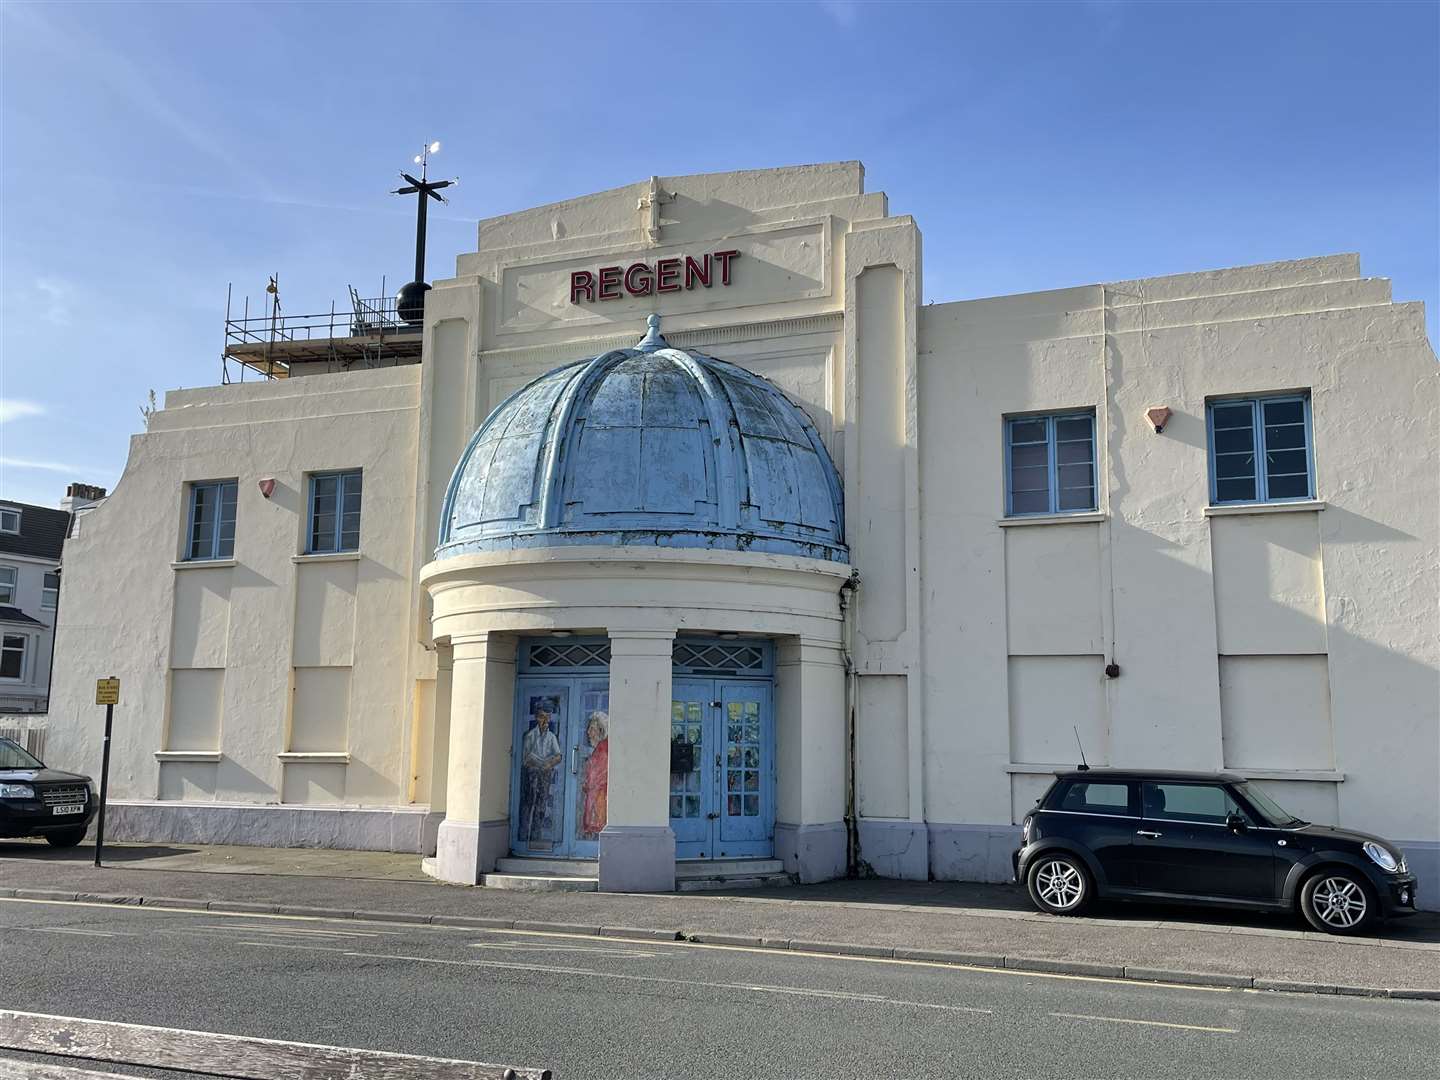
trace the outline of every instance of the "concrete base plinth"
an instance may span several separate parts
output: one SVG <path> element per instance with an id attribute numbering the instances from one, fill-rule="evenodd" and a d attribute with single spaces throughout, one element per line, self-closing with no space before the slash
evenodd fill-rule
<path id="1" fill-rule="evenodd" d="M 801 884 L 815 883 L 845 877 L 847 872 L 847 838 L 845 824 L 841 822 L 801 825 L 777 822 L 775 826 L 775 857 L 783 862 L 786 872 L 796 876 Z"/>
<path id="2" fill-rule="evenodd" d="M 168 843 L 403 852 L 427 855 L 434 851 L 436 828 L 442 816 L 423 806 L 377 807 L 229 804 L 212 802 L 111 800 L 107 803 L 106 840 Z"/>
<path id="3" fill-rule="evenodd" d="M 437 835 L 437 846 L 433 875 L 440 880 L 471 885 L 479 883 L 481 876 L 494 870 L 496 861 L 509 853 L 509 820 L 485 822 L 466 822 L 447 819 L 440 824 Z"/>
<path id="4" fill-rule="evenodd" d="M 879 877 L 912 880 L 929 880 L 928 830 L 925 823 L 890 819 L 862 819 L 858 822 L 859 860 L 862 875 L 867 871 Z"/>
<path id="5" fill-rule="evenodd" d="M 1010 881 L 1013 875 L 1012 854 L 1020 845 L 1020 828 L 1013 825 L 986 825 L 930 823 L 928 827 L 930 873 L 937 880 L 1003 883 Z"/>
<path id="6" fill-rule="evenodd" d="M 667 826 L 656 827 L 607 825 L 599 835 L 599 890 L 607 892 L 674 892 L 676 885 L 675 867 L 676 849 L 673 831 Z"/>

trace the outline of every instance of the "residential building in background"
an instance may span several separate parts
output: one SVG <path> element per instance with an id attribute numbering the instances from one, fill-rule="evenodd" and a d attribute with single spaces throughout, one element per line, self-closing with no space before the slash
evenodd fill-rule
<path id="1" fill-rule="evenodd" d="M 423 297 L 423 314 L 357 303 L 355 324 L 324 334 L 239 327 L 228 353 L 258 380 L 171 392 L 132 445 L 120 491 L 83 518 L 67 552 L 50 747 L 67 769 L 96 770 L 94 679 L 120 677 L 111 780 L 116 837 L 413 850 L 439 878 L 466 883 L 548 874 L 605 889 L 654 890 L 783 872 L 809 882 L 855 873 L 914 879 L 1006 880 L 1020 821 L 1059 768 L 1089 764 L 1240 772 L 1305 819 L 1371 828 L 1402 843 L 1426 906 L 1440 902 L 1440 801 L 1434 799 L 1440 755 L 1440 376 L 1419 303 L 1392 302 L 1389 283 L 1340 255 L 987 299 L 923 304 L 921 232 L 848 163 L 652 180 L 480 222 L 477 247 Z"/>
<path id="2" fill-rule="evenodd" d="M 68 511 L 28 504 L 0 501 L 0 713 L 44 713 L 48 706 L 54 626 L 59 599 L 61 557 L 71 517 Z"/>

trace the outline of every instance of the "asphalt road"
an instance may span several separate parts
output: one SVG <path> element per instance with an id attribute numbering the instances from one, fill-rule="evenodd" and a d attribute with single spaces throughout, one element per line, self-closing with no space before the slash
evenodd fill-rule
<path id="1" fill-rule="evenodd" d="M 1440 1004 L 1180 987 L 711 946 L 431 926 L 258 916 L 0 899 L 0 1009 L 554 1069 L 557 1079 L 613 1077 L 1081 1077 L 1440 1077 Z"/>

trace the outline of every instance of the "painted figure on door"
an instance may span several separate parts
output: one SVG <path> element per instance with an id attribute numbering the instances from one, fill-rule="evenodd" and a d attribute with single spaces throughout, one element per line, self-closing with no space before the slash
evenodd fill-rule
<path id="1" fill-rule="evenodd" d="M 522 794 L 520 814 L 520 839 L 532 850 L 549 848 L 556 842 L 563 823 L 558 812 L 556 787 L 557 767 L 563 759 L 560 743 L 551 725 L 557 703 L 551 698 L 537 698 L 531 700 L 534 723 L 525 734 L 522 743 Z"/>
<path id="2" fill-rule="evenodd" d="M 608 759 L 608 716 L 604 711 L 590 712 L 586 729 L 586 740 L 589 750 L 582 770 L 580 797 L 580 840 L 595 840 L 605 826 L 607 817 Z"/>

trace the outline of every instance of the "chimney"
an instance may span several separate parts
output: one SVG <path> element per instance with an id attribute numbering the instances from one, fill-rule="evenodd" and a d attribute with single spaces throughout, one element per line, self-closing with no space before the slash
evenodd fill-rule
<path id="1" fill-rule="evenodd" d="M 94 485 L 82 483 L 72 483 L 67 485 L 65 495 L 60 502 L 60 509 L 72 513 L 90 506 L 104 499 L 107 493 L 105 488 Z"/>

